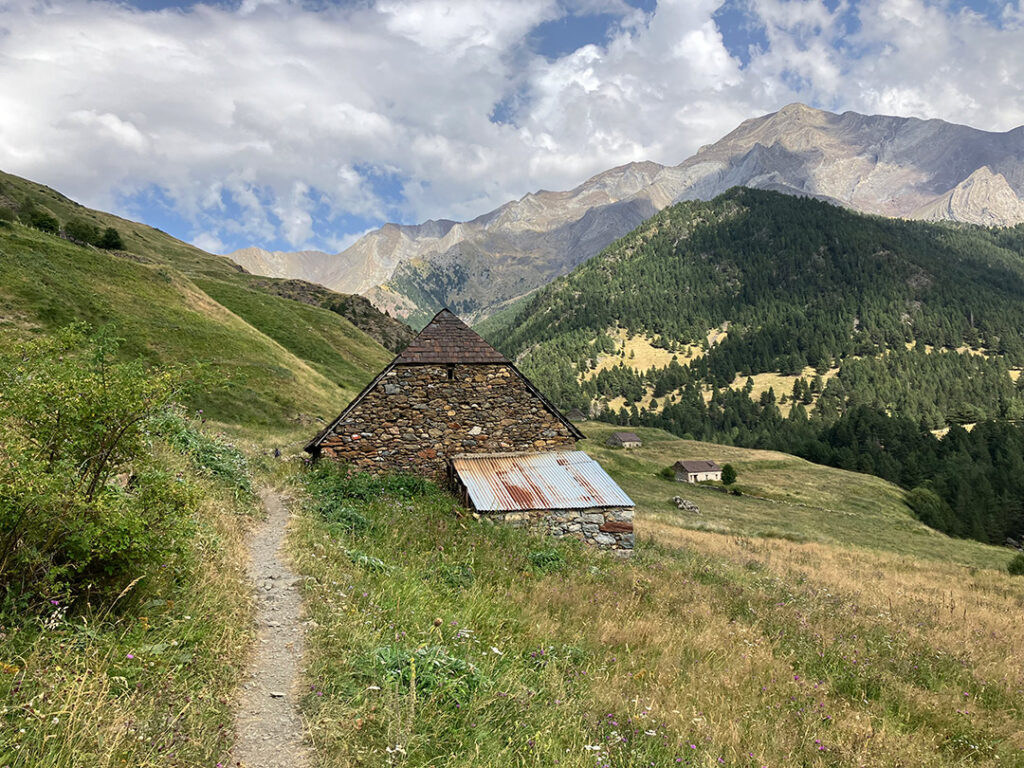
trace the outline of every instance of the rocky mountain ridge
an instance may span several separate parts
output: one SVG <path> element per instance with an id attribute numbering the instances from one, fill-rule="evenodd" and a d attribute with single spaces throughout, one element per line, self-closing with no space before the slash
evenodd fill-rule
<path id="1" fill-rule="evenodd" d="M 306 251 L 291 253 L 244 249 L 229 256 L 252 273 L 309 280 L 341 292 L 365 294 L 379 308 L 418 325 L 444 304 L 471 319 L 481 319 L 565 273 L 673 202 L 712 198 L 737 185 L 819 198 L 858 211 L 883 216 L 1004 226 L 1024 222 L 1024 127 L 998 134 L 936 120 L 828 112 L 793 103 L 773 113 L 745 121 L 732 132 L 674 167 L 651 162 L 633 163 L 603 172 L 570 191 L 532 193 L 468 222 L 430 221 L 414 226 L 385 224 L 337 255 Z"/>

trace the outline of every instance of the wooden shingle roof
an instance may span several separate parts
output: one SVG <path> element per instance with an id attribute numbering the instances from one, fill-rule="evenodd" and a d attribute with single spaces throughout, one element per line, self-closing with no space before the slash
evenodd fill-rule
<path id="1" fill-rule="evenodd" d="M 449 363 L 468 364 L 484 364 L 509 363 L 508 359 L 496 350 L 448 309 L 442 309 L 433 319 L 394 361 L 393 365 L 445 364 Z"/>

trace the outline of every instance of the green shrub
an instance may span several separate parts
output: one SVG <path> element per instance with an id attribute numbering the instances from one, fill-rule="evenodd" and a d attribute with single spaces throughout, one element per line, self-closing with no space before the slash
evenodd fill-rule
<path id="1" fill-rule="evenodd" d="M 367 655 L 357 661 L 355 666 L 372 682 L 383 686 L 396 686 L 401 690 L 407 691 L 414 688 L 420 697 L 441 696 L 466 704 L 472 695 L 484 682 L 484 678 L 474 665 L 449 653 L 447 649 L 437 645 L 413 649 L 390 644 L 377 647 Z"/>
<path id="2" fill-rule="evenodd" d="M 123 250 L 125 246 L 119 233 L 116 229 L 112 227 L 106 228 L 96 244 L 101 248 L 108 250 Z"/>
<path id="3" fill-rule="evenodd" d="M 381 559 L 358 550 L 344 550 L 352 563 L 372 572 L 384 573 L 390 570 L 389 566 Z"/>
<path id="4" fill-rule="evenodd" d="M 308 479 L 309 490 L 317 498 L 329 497 L 355 499 L 365 501 L 390 496 L 409 499 L 438 492 L 436 487 L 429 481 L 421 477 L 401 474 L 373 475 L 363 472 L 355 472 L 347 465 L 343 465 L 328 461 L 319 461 L 312 470 Z"/>
<path id="5" fill-rule="evenodd" d="M 147 572 L 150 566 L 158 569 L 186 555 L 191 534 L 191 521 L 197 502 L 190 485 L 155 460 L 145 427 L 152 416 L 167 407 L 185 389 L 185 373 L 179 369 L 154 370 L 137 363 L 114 362 L 115 340 L 105 333 L 88 338 L 81 328 L 72 328 L 0 353 L 0 563 L 0 591 L 26 601 L 62 594 L 114 594 Z"/>
<path id="6" fill-rule="evenodd" d="M 459 563 L 451 564 L 441 563 L 436 570 L 436 574 L 439 580 L 447 586 L 455 590 L 462 590 L 471 588 L 475 584 L 476 577 L 473 566 L 467 563 Z"/>
<path id="7" fill-rule="evenodd" d="M 370 528 L 370 520 L 364 515 L 345 504 L 345 500 L 337 497 L 327 497 L 319 500 L 315 507 L 315 511 L 327 522 L 331 524 L 333 533 L 337 529 L 349 533 L 360 533 Z"/>
<path id="8" fill-rule="evenodd" d="M 1007 570 L 1010 575 L 1020 576 L 1024 575 L 1024 553 L 1017 553 L 1009 562 L 1007 566 Z"/>
<path id="9" fill-rule="evenodd" d="M 675 470 L 673 466 L 669 466 L 661 469 L 659 475 L 663 478 L 670 480 L 675 480 Z"/>
<path id="10" fill-rule="evenodd" d="M 727 463 L 722 468 L 722 483 L 727 486 L 736 482 L 737 477 L 737 473 L 735 469 L 731 464 Z"/>
<path id="11" fill-rule="evenodd" d="M 539 572 L 546 573 L 561 570 L 565 565 L 565 558 L 561 551 L 553 548 L 531 551 L 527 556 L 528 561 L 533 569 Z"/>
<path id="12" fill-rule="evenodd" d="M 12 223 L 18 219 L 13 209 L 0 205 L 0 222 Z"/>
<path id="13" fill-rule="evenodd" d="M 35 228 L 48 233 L 57 234 L 60 228 L 60 224 L 57 218 L 45 210 L 31 207 L 26 218 L 29 225 Z"/>
<path id="14" fill-rule="evenodd" d="M 243 452 L 222 437 L 203 433 L 198 422 L 186 418 L 184 408 L 177 407 L 166 410 L 154 416 L 149 422 L 151 432 L 163 438 L 179 452 L 188 457 L 198 470 L 225 483 L 236 492 L 236 499 L 239 494 L 254 495 L 251 478 L 251 470 L 248 459 Z"/>
<path id="15" fill-rule="evenodd" d="M 84 218 L 73 218 L 64 225 L 64 233 L 68 238 L 81 244 L 96 245 L 100 239 L 100 233 L 99 229 L 96 225 Z"/>

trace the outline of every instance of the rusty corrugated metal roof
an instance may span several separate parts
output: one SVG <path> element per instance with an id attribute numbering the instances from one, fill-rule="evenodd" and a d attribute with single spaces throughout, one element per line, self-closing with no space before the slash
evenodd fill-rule
<path id="1" fill-rule="evenodd" d="M 490 345 L 449 310 L 443 308 L 433 319 L 399 355 L 394 362 L 398 365 L 409 364 L 437 364 L 460 363 L 466 364 L 487 363 L 509 363 L 508 359 Z"/>
<path id="2" fill-rule="evenodd" d="M 482 512 L 500 511 L 577 509 L 604 507 L 631 507 L 635 504 L 595 460 L 582 451 L 556 451 L 543 453 L 462 455 L 452 459 L 453 468 L 468 492 L 475 509 Z"/>

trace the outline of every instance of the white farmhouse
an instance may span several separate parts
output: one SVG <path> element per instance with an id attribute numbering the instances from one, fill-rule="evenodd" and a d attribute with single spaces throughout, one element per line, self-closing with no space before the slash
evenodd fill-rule
<path id="1" fill-rule="evenodd" d="M 682 460 L 676 462 L 673 466 L 675 473 L 676 482 L 696 483 L 706 481 L 722 481 L 722 469 L 716 462 L 707 460 Z"/>

